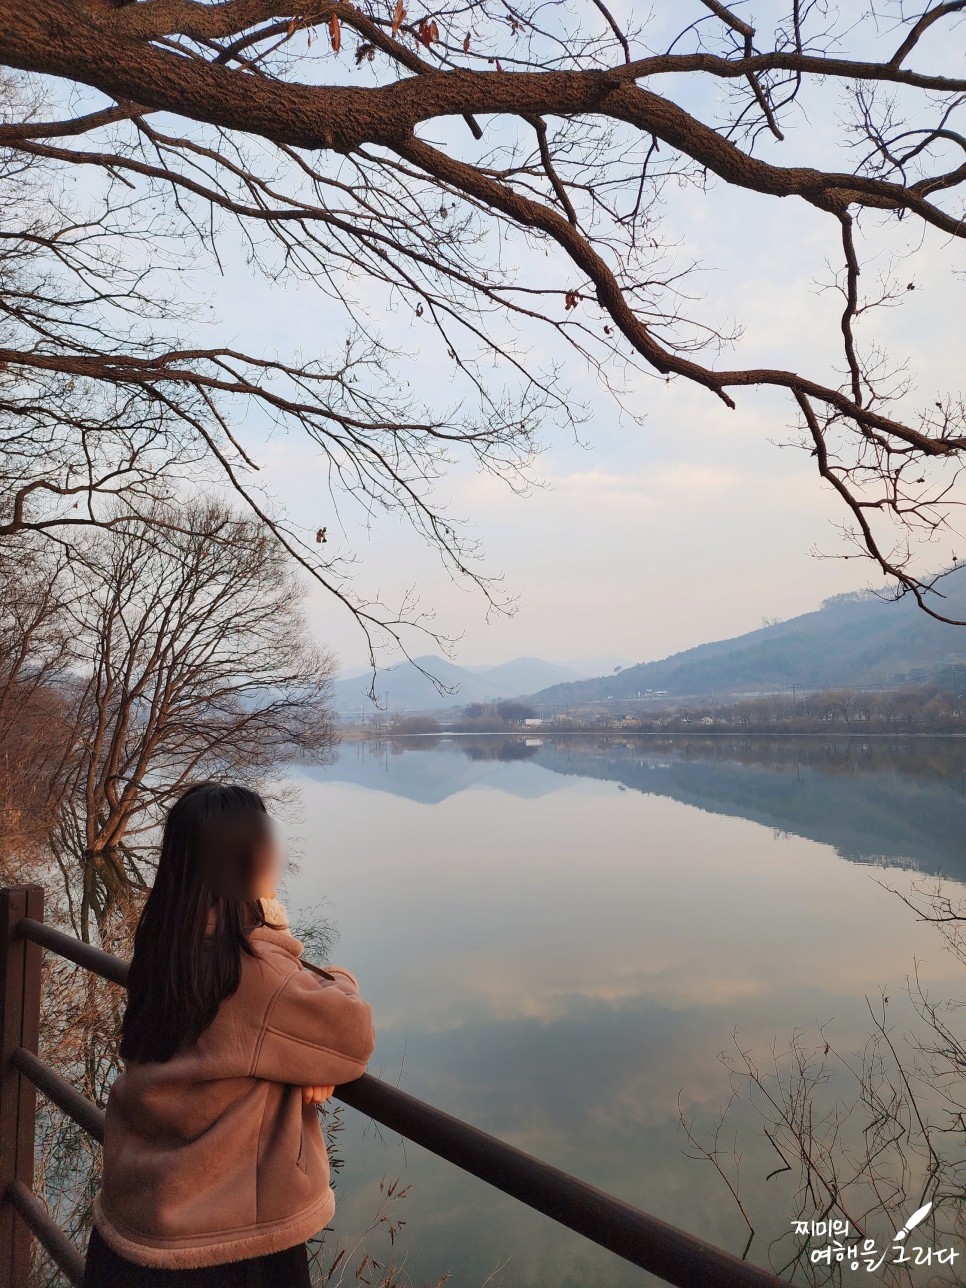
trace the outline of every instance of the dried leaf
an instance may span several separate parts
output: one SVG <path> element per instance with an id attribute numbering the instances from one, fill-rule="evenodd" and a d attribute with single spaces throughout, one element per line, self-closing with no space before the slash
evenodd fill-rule
<path id="1" fill-rule="evenodd" d="M 470 39 L 471 41 L 470 33 L 467 33 L 464 39 L 463 44 L 463 50 L 464 54 L 468 54 L 470 47 Z"/>
<path id="2" fill-rule="evenodd" d="M 341 47 L 341 27 L 337 15 L 333 12 L 329 20 L 329 30 L 331 45 L 334 52 L 338 53 Z"/>
<path id="3" fill-rule="evenodd" d="M 406 16 L 406 11 L 401 0 L 396 0 L 392 26 L 392 32 L 393 36 L 397 35 Z"/>

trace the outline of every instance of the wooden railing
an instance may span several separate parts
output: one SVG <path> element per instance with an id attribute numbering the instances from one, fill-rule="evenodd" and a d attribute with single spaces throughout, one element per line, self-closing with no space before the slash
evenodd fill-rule
<path id="1" fill-rule="evenodd" d="M 126 985 L 128 963 L 43 923 L 43 892 L 39 885 L 0 889 L 0 1288 L 27 1288 L 31 1237 L 37 1238 L 73 1286 L 82 1284 L 85 1260 L 33 1192 L 35 1109 L 38 1089 L 97 1141 L 103 1142 L 105 1113 L 38 1057 L 42 953 L 45 948 L 118 985 Z M 336 1097 L 362 1113 L 628 1261 L 680 1288 L 780 1288 L 786 1281 L 595 1188 L 371 1076 L 336 1087 Z"/>

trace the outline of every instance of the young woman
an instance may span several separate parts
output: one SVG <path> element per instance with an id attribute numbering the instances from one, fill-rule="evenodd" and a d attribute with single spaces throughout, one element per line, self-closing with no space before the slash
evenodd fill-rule
<path id="1" fill-rule="evenodd" d="M 300 961 L 302 944 L 290 934 L 282 907 L 274 900 L 278 858 L 263 801 L 245 788 L 204 783 L 187 791 L 171 809 L 164 830 L 156 881 L 143 910 L 136 934 L 121 1047 L 124 1068 L 113 1084 L 106 1113 L 102 1186 L 96 1197 L 84 1288 L 309 1288 L 306 1240 L 328 1224 L 334 1211 L 326 1148 L 315 1107 L 339 1084 L 362 1075 L 374 1047 L 371 1013 L 351 972 L 335 965 L 315 974 Z"/>

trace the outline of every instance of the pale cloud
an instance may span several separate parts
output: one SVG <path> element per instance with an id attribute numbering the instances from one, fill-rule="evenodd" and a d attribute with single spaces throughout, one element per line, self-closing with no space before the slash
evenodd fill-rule
<path id="1" fill-rule="evenodd" d="M 640 506 L 676 506 L 685 498 L 710 495 L 718 496 L 738 486 L 742 480 L 738 472 L 731 469 L 682 461 L 662 465 L 652 470 L 630 475 L 623 475 L 598 469 L 565 474 L 553 480 L 550 485 L 564 503 L 588 508 L 622 506 L 631 507 L 636 511 Z"/>

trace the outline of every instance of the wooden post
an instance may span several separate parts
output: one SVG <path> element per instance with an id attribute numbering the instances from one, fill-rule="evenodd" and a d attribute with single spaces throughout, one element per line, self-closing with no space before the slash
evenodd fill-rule
<path id="1" fill-rule="evenodd" d="M 43 922 L 43 889 L 37 885 L 0 889 L 0 1288 L 24 1288 L 28 1281 L 32 1234 L 8 1199 L 8 1188 L 19 1182 L 28 1190 L 33 1188 L 36 1090 L 11 1062 L 14 1051 L 21 1047 L 36 1054 L 38 1047 L 41 994 L 42 947 L 16 935 L 16 924 L 25 916 Z"/>

